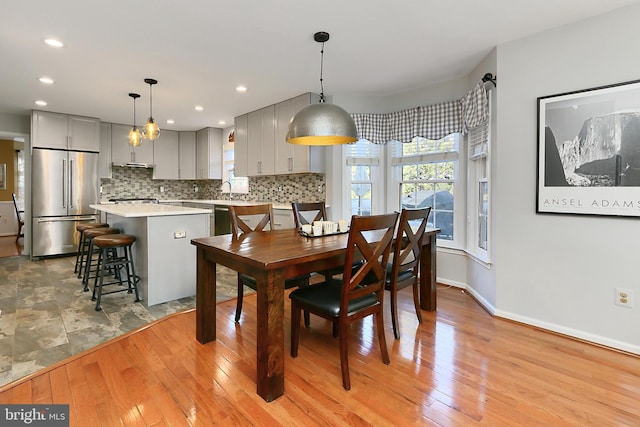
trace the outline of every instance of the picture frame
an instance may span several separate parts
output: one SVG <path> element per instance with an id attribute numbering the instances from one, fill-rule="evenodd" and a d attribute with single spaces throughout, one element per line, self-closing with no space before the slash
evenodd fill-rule
<path id="1" fill-rule="evenodd" d="M 7 182 L 6 172 L 7 168 L 6 167 L 6 163 L 0 163 L 0 190 L 6 190 Z"/>
<path id="2" fill-rule="evenodd" d="M 538 132 L 536 213 L 620 216 L 640 217 L 640 80 L 627 82 L 537 98 Z"/>

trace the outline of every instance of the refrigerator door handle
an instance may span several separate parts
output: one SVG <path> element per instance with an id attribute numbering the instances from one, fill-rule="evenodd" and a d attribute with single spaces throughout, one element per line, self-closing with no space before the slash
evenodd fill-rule
<path id="1" fill-rule="evenodd" d="M 73 208 L 73 181 L 73 161 L 71 158 L 69 161 L 69 173 L 68 171 L 69 177 L 69 182 L 68 180 L 69 186 L 69 208 Z"/>
<path id="2" fill-rule="evenodd" d="M 63 159 L 62 162 L 62 207 L 66 209 L 66 190 L 65 186 L 66 182 L 65 178 L 66 166 L 66 160 Z"/>
<path id="3" fill-rule="evenodd" d="M 53 222 L 76 221 L 95 221 L 97 217 L 93 216 L 89 216 L 85 217 L 58 217 L 38 218 L 37 221 L 39 223 Z"/>

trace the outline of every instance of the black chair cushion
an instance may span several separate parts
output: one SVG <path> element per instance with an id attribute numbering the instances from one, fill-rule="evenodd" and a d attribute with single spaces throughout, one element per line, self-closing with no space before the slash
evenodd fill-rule
<path id="1" fill-rule="evenodd" d="M 411 269 L 409 270 L 403 271 L 399 271 L 398 274 L 397 282 L 399 283 L 412 278 L 413 276 L 414 278 L 413 270 Z M 386 285 L 390 285 L 392 280 L 391 273 L 391 265 L 389 265 L 388 269 L 388 273 L 386 277 L 386 281 L 385 283 Z"/>
<path id="2" fill-rule="evenodd" d="M 338 317 L 340 309 L 341 281 L 336 280 L 326 282 L 299 288 L 290 293 L 288 297 L 301 304 L 303 309 L 307 306 L 312 306 L 321 312 L 334 317 Z M 369 307 L 377 302 L 377 296 L 373 293 L 351 301 L 348 307 L 348 312 L 352 313 L 364 308 Z"/>
<path id="3" fill-rule="evenodd" d="M 305 276 L 300 276 L 293 278 L 285 280 L 285 289 L 289 289 L 294 287 L 303 286 L 307 284 L 310 277 L 310 275 L 303 275 Z M 254 290 L 257 290 L 257 285 L 256 280 L 252 277 L 244 274 L 240 274 L 240 279 L 243 284 Z"/>

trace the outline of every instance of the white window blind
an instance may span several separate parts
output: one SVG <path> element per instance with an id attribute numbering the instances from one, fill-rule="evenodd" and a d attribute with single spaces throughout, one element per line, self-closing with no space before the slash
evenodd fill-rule
<path id="1" fill-rule="evenodd" d="M 379 165 L 380 149 L 380 145 L 373 144 L 365 139 L 361 139 L 353 144 L 346 145 L 346 162 L 348 166 L 367 165 Z"/>

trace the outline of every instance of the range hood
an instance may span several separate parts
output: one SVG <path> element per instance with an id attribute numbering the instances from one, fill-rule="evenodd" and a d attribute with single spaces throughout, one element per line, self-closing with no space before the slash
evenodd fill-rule
<path id="1" fill-rule="evenodd" d="M 136 159 L 136 155 L 135 151 L 132 151 L 130 161 L 125 163 L 115 163 L 117 162 L 112 163 L 112 166 L 117 167 L 143 168 L 153 168 L 156 166 L 153 164 L 151 164 L 143 162 L 137 162 Z"/>
<path id="2" fill-rule="evenodd" d="M 120 167 L 139 168 L 154 168 L 155 166 L 154 164 L 150 164 L 137 162 L 128 162 L 126 163 L 112 163 L 113 168 L 114 167 Z"/>

